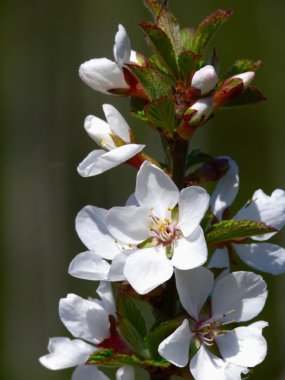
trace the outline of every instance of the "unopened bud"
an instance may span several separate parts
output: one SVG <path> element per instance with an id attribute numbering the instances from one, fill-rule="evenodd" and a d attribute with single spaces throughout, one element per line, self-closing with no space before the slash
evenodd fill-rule
<path id="1" fill-rule="evenodd" d="M 191 86 L 201 91 L 201 95 L 203 95 L 209 92 L 215 88 L 218 80 L 217 75 L 213 66 L 209 65 L 207 65 L 195 72 L 192 79 Z"/>
<path id="2" fill-rule="evenodd" d="M 230 79 L 241 79 L 243 83 L 244 89 L 245 89 L 250 85 L 253 80 L 255 76 L 255 72 L 251 71 L 247 71 L 249 72 L 245 72 L 234 76 Z"/>
<path id="3" fill-rule="evenodd" d="M 201 124 L 208 119 L 211 114 L 212 114 L 213 108 L 213 98 L 211 97 L 207 97 L 209 98 L 204 98 L 199 100 L 190 106 L 184 115 L 184 120 L 188 125 L 193 126 L 197 126 Z"/>

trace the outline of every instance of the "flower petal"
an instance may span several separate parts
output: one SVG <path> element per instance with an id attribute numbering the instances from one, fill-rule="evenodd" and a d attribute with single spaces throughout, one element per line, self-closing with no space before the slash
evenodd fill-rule
<path id="1" fill-rule="evenodd" d="M 101 119 L 92 115 L 90 115 L 85 118 L 84 125 L 84 127 L 89 136 L 102 148 L 106 149 L 107 150 L 111 150 L 115 148 L 116 146 L 111 136 L 112 131 L 107 123 Z"/>
<path id="2" fill-rule="evenodd" d="M 264 223 L 275 228 L 280 229 L 285 225 L 285 193 L 282 189 L 277 189 L 269 196 L 264 193 L 260 188 L 254 193 L 251 201 L 249 205 L 245 204 L 241 210 L 234 216 L 234 219 L 241 220 L 250 220 L 259 221 Z M 276 233 L 270 233 L 268 234 L 260 235 L 253 237 L 256 240 L 267 240 Z"/>
<path id="3" fill-rule="evenodd" d="M 136 155 L 144 149 L 145 145 L 131 144 L 126 144 L 107 152 L 104 150 L 94 150 L 78 165 L 77 170 L 80 175 L 84 177 L 88 177 L 97 175 L 102 173 L 127 161 Z"/>
<path id="4" fill-rule="evenodd" d="M 239 186 L 239 169 L 235 162 L 229 157 L 223 157 L 229 159 L 229 168 L 225 175 L 221 178 L 217 185 L 215 190 L 211 196 L 210 201 L 211 206 L 213 214 L 219 219 L 223 218 L 222 217 L 223 211 L 231 205 L 235 198 L 238 192 Z"/>
<path id="5" fill-rule="evenodd" d="M 199 318 L 199 313 L 201 308 L 207 299 L 212 290 L 214 283 L 214 277 L 213 273 L 209 270 L 203 267 L 200 267 L 195 269 L 189 270 L 175 270 L 176 285 L 179 296 L 180 301 L 185 310 L 195 319 L 198 320 Z"/>
<path id="6" fill-rule="evenodd" d="M 208 253 L 207 246 L 202 228 L 198 225 L 192 234 L 186 238 L 177 239 L 175 247 L 173 256 L 171 260 L 172 265 L 178 269 L 185 270 L 192 269 L 202 265 L 206 262 Z"/>
<path id="7" fill-rule="evenodd" d="M 212 268 L 229 268 L 230 264 L 228 249 L 225 247 L 223 248 L 219 248 L 215 250 L 207 266 L 209 269 Z"/>
<path id="8" fill-rule="evenodd" d="M 147 161 L 145 161 L 138 172 L 137 177 L 135 195 L 137 200 L 141 206 L 145 206 L 152 210 L 155 216 L 160 218 L 169 217 L 172 208 L 177 204 L 179 197 L 179 190 L 169 176 L 156 166 Z"/>
<path id="9" fill-rule="evenodd" d="M 86 300 L 74 294 L 68 294 L 66 298 L 61 298 L 59 304 L 59 315 L 62 322 L 74 337 L 83 339 L 96 344 L 100 343 L 109 336 L 109 317 L 107 311 L 99 304 L 91 300 Z"/>
<path id="10" fill-rule="evenodd" d="M 190 363 L 190 370 L 195 380 L 208 380 L 210 375 L 211 379 L 220 380 L 241 380 L 241 373 L 245 374 L 248 372 L 246 368 L 230 364 L 221 359 L 210 352 L 202 345 L 198 351 L 192 359 Z"/>
<path id="11" fill-rule="evenodd" d="M 130 130 L 129 126 L 126 121 L 120 113 L 116 108 L 109 104 L 105 104 L 104 103 L 103 108 L 107 121 L 112 132 L 119 137 L 126 143 L 130 143 Z"/>
<path id="12" fill-rule="evenodd" d="M 254 269 L 258 270 L 275 275 L 281 274 L 285 272 L 285 249 L 277 245 L 268 243 L 260 243 L 258 244 L 234 244 L 234 247 L 237 253 L 241 260 Z"/>
<path id="13" fill-rule="evenodd" d="M 210 65 L 207 65 L 200 69 L 200 70 L 196 71 L 192 78 L 191 87 L 202 90 L 201 91 L 201 95 L 203 95 L 209 92 L 214 89 L 216 85 L 218 80 L 216 72 L 214 67 Z"/>
<path id="14" fill-rule="evenodd" d="M 126 206 L 124 207 L 114 207 L 109 210 L 106 220 L 106 224 L 111 234 L 117 239 L 122 242 L 129 244 L 136 244 L 140 243 L 145 240 L 149 237 L 149 211 L 146 207 Z"/>
<path id="15" fill-rule="evenodd" d="M 68 273 L 74 277 L 87 280 L 98 281 L 103 280 L 107 280 L 110 268 L 110 264 L 95 253 L 90 251 L 86 251 L 77 255 L 71 262 L 69 266 Z"/>
<path id="16" fill-rule="evenodd" d="M 96 349 L 96 348 L 78 339 L 72 340 L 68 338 L 60 337 L 50 338 L 49 341 L 48 348 L 49 354 L 42 356 L 39 360 L 42 365 L 51 370 L 56 370 L 68 368 L 79 365 L 80 364 L 84 364 L 89 357 Z"/>
<path id="17" fill-rule="evenodd" d="M 123 72 L 120 67 L 117 63 L 105 58 L 99 58 L 90 60 L 82 64 L 79 69 L 79 75 L 83 82 L 94 90 L 104 93 L 109 94 L 109 90 L 116 89 L 128 89 L 129 87 L 124 78 Z"/>
<path id="18" fill-rule="evenodd" d="M 190 329 L 189 324 L 186 318 L 181 325 L 169 336 L 161 342 L 158 348 L 158 351 L 161 356 L 166 359 L 173 364 L 178 367 L 182 367 L 186 366 L 189 361 L 189 350 L 192 338 L 192 334 Z"/>
<path id="19" fill-rule="evenodd" d="M 110 380 L 103 372 L 99 371 L 97 367 L 93 365 L 81 365 L 77 367 L 76 368 L 73 373 L 72 376 L 71 380 Z"/>
<path id="20" fill-rule="evenodd" d="M 158 286 L 169 280 L 173 272 L 173 268 L 166 256 L 164 247 L 160 249 L 156 248 L 147 248 L 145 249 L 141 249 L 135 252 L 127 259 L 124 270 L 124 274 L 127 280 L 137 293 L 141 294 L 145 294 L 156 288 Z"/>
<path id="21" fill-rule="evenodd" d="M 118 31 L 115 36 L 114 55 L 116 61 L 120 67 L 130 62 L 131 51 L 131 47 L 130 40 L 127 33 L 125 28 L 120 24 L 119 23 L 118 30 Z"/>
<path id="22" fill-rule="evenodd" d="M 233 332 L 229 332 L 222 336 L 217 336 L 215 340 L 219 348 L 221 354 L 225 361 L 238 365 L 248 367 L 253 367 L 262 362 L 266 356 L 267 350 L 267 344 L 265 339 L 262 335 L 262 328 L 268 325 L 266 322 L 261 321 L 245 327 L 245 326 L 236 328 Z"/>
<path id="23" fill-rule="evenodd" d="M 262 277 L 251 272 L 240 271 L 231 273 L 223 277 L 217 282 L 212 295 L 212 319 L 222 320 L 223 322 L 230 321 L 233 319 L 237 321 L 247 321 L 258 315 L 263 308 L 267 297 L 267 289 L 266 284 Z M 233 312 L 226 316 L 222 315 L 229 312 L 233 309 Z M 222 317 L 218 317 L 219 314 Z"/>
<path id="24" fill-rule="evenodd" d="M 104 209 L 93 206 L 86 206 L 79 212 L 76 218 L 76 230 L 81 241 L 86 245 L 88 249 L 93 251 L 100 256 L 106 259 L 112 259 L 121 251 L 116 243 L 114 238 L 109 232 L 106 226 L 105 222 L 106 216 L 108 211 Z"/>
<path id="25" fill-rule="evenodd" d="M 112 288 L 110 282 L 106 281 L 100 281 L 99 285 L 96 291 L 96 292 L 100 297 L 103 303 L 104 309 L 109 315 L 117 316 L 116 315 L 116 309 Z"/>
<path id="26" fill-rule="evenodd" d="M 135 372 L 133 367 L 128 366 L 124 366 L 124 367 L 119 368 L 116 373 L 116 380 L 135 380 Z"/>
<path id="27" fill-rule="evenodd" d="M 125 280 L 124 269 L 126 261 L 128 258 L 133 252 L 132 250 L 126 250 L 121 253 L 120 253 L 113 259 L 108 276 L 108 280 L 117 282 L 118 281 L 123 281 Z"/>
<path id="28" fill-rule="evenodd" d="M 184 189 L 180 192 L 179 199 L 179 219 L 177 227 L 181 230 L 184 236 L 189 236 L 199 224 L 204 216 L 209 204 L 209 196 L 207 192 L 203 188 L 196 186 L 191 186 Z"/>

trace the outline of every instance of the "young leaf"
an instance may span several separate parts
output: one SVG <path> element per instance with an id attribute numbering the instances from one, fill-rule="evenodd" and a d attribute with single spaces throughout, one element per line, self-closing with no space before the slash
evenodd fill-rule
<path id="1" fill-rule="evenodd" d="M 233 12 L 231 9 L 227 10 L 220 9 L 215 12 L 206 18 L 198 27 L 195 33 L 194 37 L 192 41 L 190 50 L 196 53 L 202 53 L 206 47 L 211 38 L 214 34 L 224 23 L 231 16 Z"/>
<path id="2" fill-rule="evenodd" d="M 184 51 L 179 55 L 178 62 L 181 74 L 183 80 L 186 85 L 189 85 L 190 75 L 194 72 L 196 71 L 197 67 L 202 56 L 202 55 L 195 54 L 191 51 Z"/>
<path id="3" fill-rule="evenodd" d="M 120 295 L 118 296 L 117 305 L 117 310 L 119 317 L 119 319 L 127 319 L 133 326 L 138 332 L 143 339 L 147 333 L 147 331 L 145 321 L 140 311 L 130 297 Z"/>
<path id="4" fill-rule="evenodd" d="M 223 79 L 226 79 L 239 74 L 249 71 L 255 71 L 259 69 L 263 64 L 260 60 L 255 62 L 251 60 L 247 59 L 240 59 L 242 60 L 237 60 L 232 66 L 226 74 L 225 74 Z"/>
<path id="5" fill-rule="evenodd" d="M 147 94 L 151 100 L 157 99 L 170 93 L 172 89 L 170 84 L 165 80 L 157 69 L 153 66 L 143 67 L 133 64 L 128 64 L 128 66 L 133 73 L 137 78 Z"/>
<path id="6" fill-rule="evenodd" d="M 164 65 L 168 67 L 171 73 L 176 77 L 178 73 L 178 69 L 176 60 L 176 56 L 172 45 L 169 38 L 163 30 L 157 26 L 153 24 L 144 22 L 139 25 L 144 31 L 151 46 Z"/>
<path id="7" fill-rule="evenodd" d="M 277 231 L 276 229 L 263 223 L 259 222 L 244 220 L 225 220 L 211 226 L 206 232 L 206 239 L 208 244 L 215 244 L 219 243 L 233 240 L 238 239 L 242 239 L 257 235 L 264 234 Z"/>
<path id="8" fill-rule="evenodd" d="M 242 106 L 255 104 L 266 100 L 266 98 L 259 89 L 253 86 L 249 86 L 238 98 L 228 101 L 223 107 L 227 107 Z"/>
<path id="9" fill-rule="evenodd" d="M 127 365 L 133 366 L 142 364 L 141 360 L 134 355 L 129 355 L 116 353 L 111 349 L 103 349 L 105 350 L 96 351 L 90 356 L 87 362 L 87 364 L 93 365 L 97 365 L 109 367 L 117 367 Z"/>
<path id="10" fill-rule="evenodd" d="M 149 359 L 150 357 L 149 352 L 144 342 L 144 340 L 140 333 L 132 324 L 128 319 L 124 318 L 120 320 L 119 325 L 119 330 L 122 337 L 128 342 L 130 346 L 139 357 L 145 359 Z"/>
<path id="11" fill-rule="evenodd" d="M 147 8 L 148 8 L 155 18 L 158 16 L 161 8 L 161 5 L 155 0 L 144 0 L 144 3 Z"/>
<path id="12" fill-rule="evenodd" d="M 145 115 L 147 118 L 149 123 L 154 127 L 162 129 L 172 135 L 176 128 L 175 115 L 175 107 L 172 98 L 169 96 L 165 96 L 151 102 L 146 105 L 145 110 Z"/>
<path id="13" fill-rule="evenodd" d="M 188 51 L 186 50 L 190 50 L 192 45 L 192 41 L 195 34 L 195 29 L 190 27 L 188 28 L 182 29 L 180 32 L 181 37 L 182 41 L 182 49 Z"/>
<path id="14" fill-rule="evenodd" d="M 204 163 L 213 159 L 214 158 L 210 155 L 204 153 L 200 150 L 199 149 L 195 149 L 191 151 L 187 158 L 186 168 L 188 168 L 192 166 L 200 163 Z"/>
<path id="15" fill-rule="evenodd" d="M 158 348 L 159 344 L 171 334 L 173 333 L 175 329 L 179 327 L 179 326 L 182 322 L 182 318 L 178 318 L 178 319 L 173 320 L 161 323 L 161 324 L 147 335 L 145 339 L 146 344 L 153 358 L 157 360 L 161 358 L 158 352 Z"/>

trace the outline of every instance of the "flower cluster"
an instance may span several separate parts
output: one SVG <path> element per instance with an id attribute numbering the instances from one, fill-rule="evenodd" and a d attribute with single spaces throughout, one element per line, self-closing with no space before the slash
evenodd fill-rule
<path id="1" fill-rule="evenodd" d="M 99 299 L 84 299 L 71 293 L 59 301 L 59 317 L 74 339 L 60 337 L 49 339 L 48 354 L 40 358 L 41 365 L 53 370 L 75 367 L 72 380 L 107 380 L 102 367 L 117 367 L 116 380 L 135 380 L 134 366 L 140 366 L 149 373 L 152 380 L 169 379 L 173 375 L 200 380 L 240 380 L 254 367 L 263 361 L 267 352 L 267 343 L 261 332 L 268 324 L 264 320 L 252 321 L 263 309 L 267 296 L 267 286 L 261 275 L 237 269 L 239 259 L 255 270 L 276 274 L 285 273 L 285 249 L 275 244 L 265 242 L 285 226 L 285 191 L 278 189 L 268 196 L 261 190 L 257 190 L 249 201 L 231 218 L 230 207 L 238 193 L 239 183 L 238 165 L 230 157 L 222 156 L 214 157 L 197 150 L 190 152 L 188 144 L 197 130 L 204 125 L 218 108 L 257 102 L 265 99 L 260 91 L 250 85 L 261 62 L 238 60 L 225 75 L 219 77 L 214 53 L 207 61 L 205 51 L 211 35 L 232 15 L 232 10 L 219 10 L 205 19 L 194 32 L 191 28 L 181 29 L 166 2 L 146 1 L 145 4 L 154 15 L 155 22 L 140 24 L 154 53 L 149 59 L 132 50 L 130 40 L 124 27 L 120 25 L 115 37 L 114 61 L 104 58 L 90 60 L 81 65 L 79 71 L 80 78 L 90 87 L 105 94 L 130 98 L 133 115 L 157 130 L 163 143 L 167 158 L 163 164 L 141 151 L 146 147 L 137 143 L 133 132 L 121 114 L 110 104 L 103 105 L 106 121 L 90 115 L 85 120 L 84 126 L 89 136 L 101 147 L 89 154 L 78 166 L 78 173 L 84 177 L 97 175 L 125 162 L 137 169 L 136 186 L 124 206 L 105 209 L 89 205 L 83 208 L 76 217 L 76 232 L 87 250 L 74 257 L 69 266 L 69 274 L 80 279 L 100 282 L 97 292 Z M 138 301 L 151 305 L 155 319 L 154 324 L 149 330 Z M 216 182 L 214 191 L 210 195 L 206 189 L 209 182 Z"/>

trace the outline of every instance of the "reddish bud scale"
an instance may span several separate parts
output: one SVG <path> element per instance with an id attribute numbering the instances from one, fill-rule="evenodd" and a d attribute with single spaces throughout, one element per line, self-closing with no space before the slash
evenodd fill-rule
<path id="1" fill-rule="evenodd" d="M 237 78 L 233 78 L 225 81 L 219 88 L 214 95 L 213 100 L 214 98 L 214 107 L 216 108 L 220 107 L 224 105 L 229 101 L 233 100 L 240 96 L 244 90 L 244 85 L 242 79 Z"/>
<path id="2" fill-rule="evenodd" d="M 147 99 L 148 100 L 149 98 L 145 91 L 141 85 L 138 80 L 132 72 L 126 68 L 123 68 L 123 72 L 125 80 L 129 86 L 129 88 L 126 92 L 126 96 L 135 96 L 143 99 Z"/>

